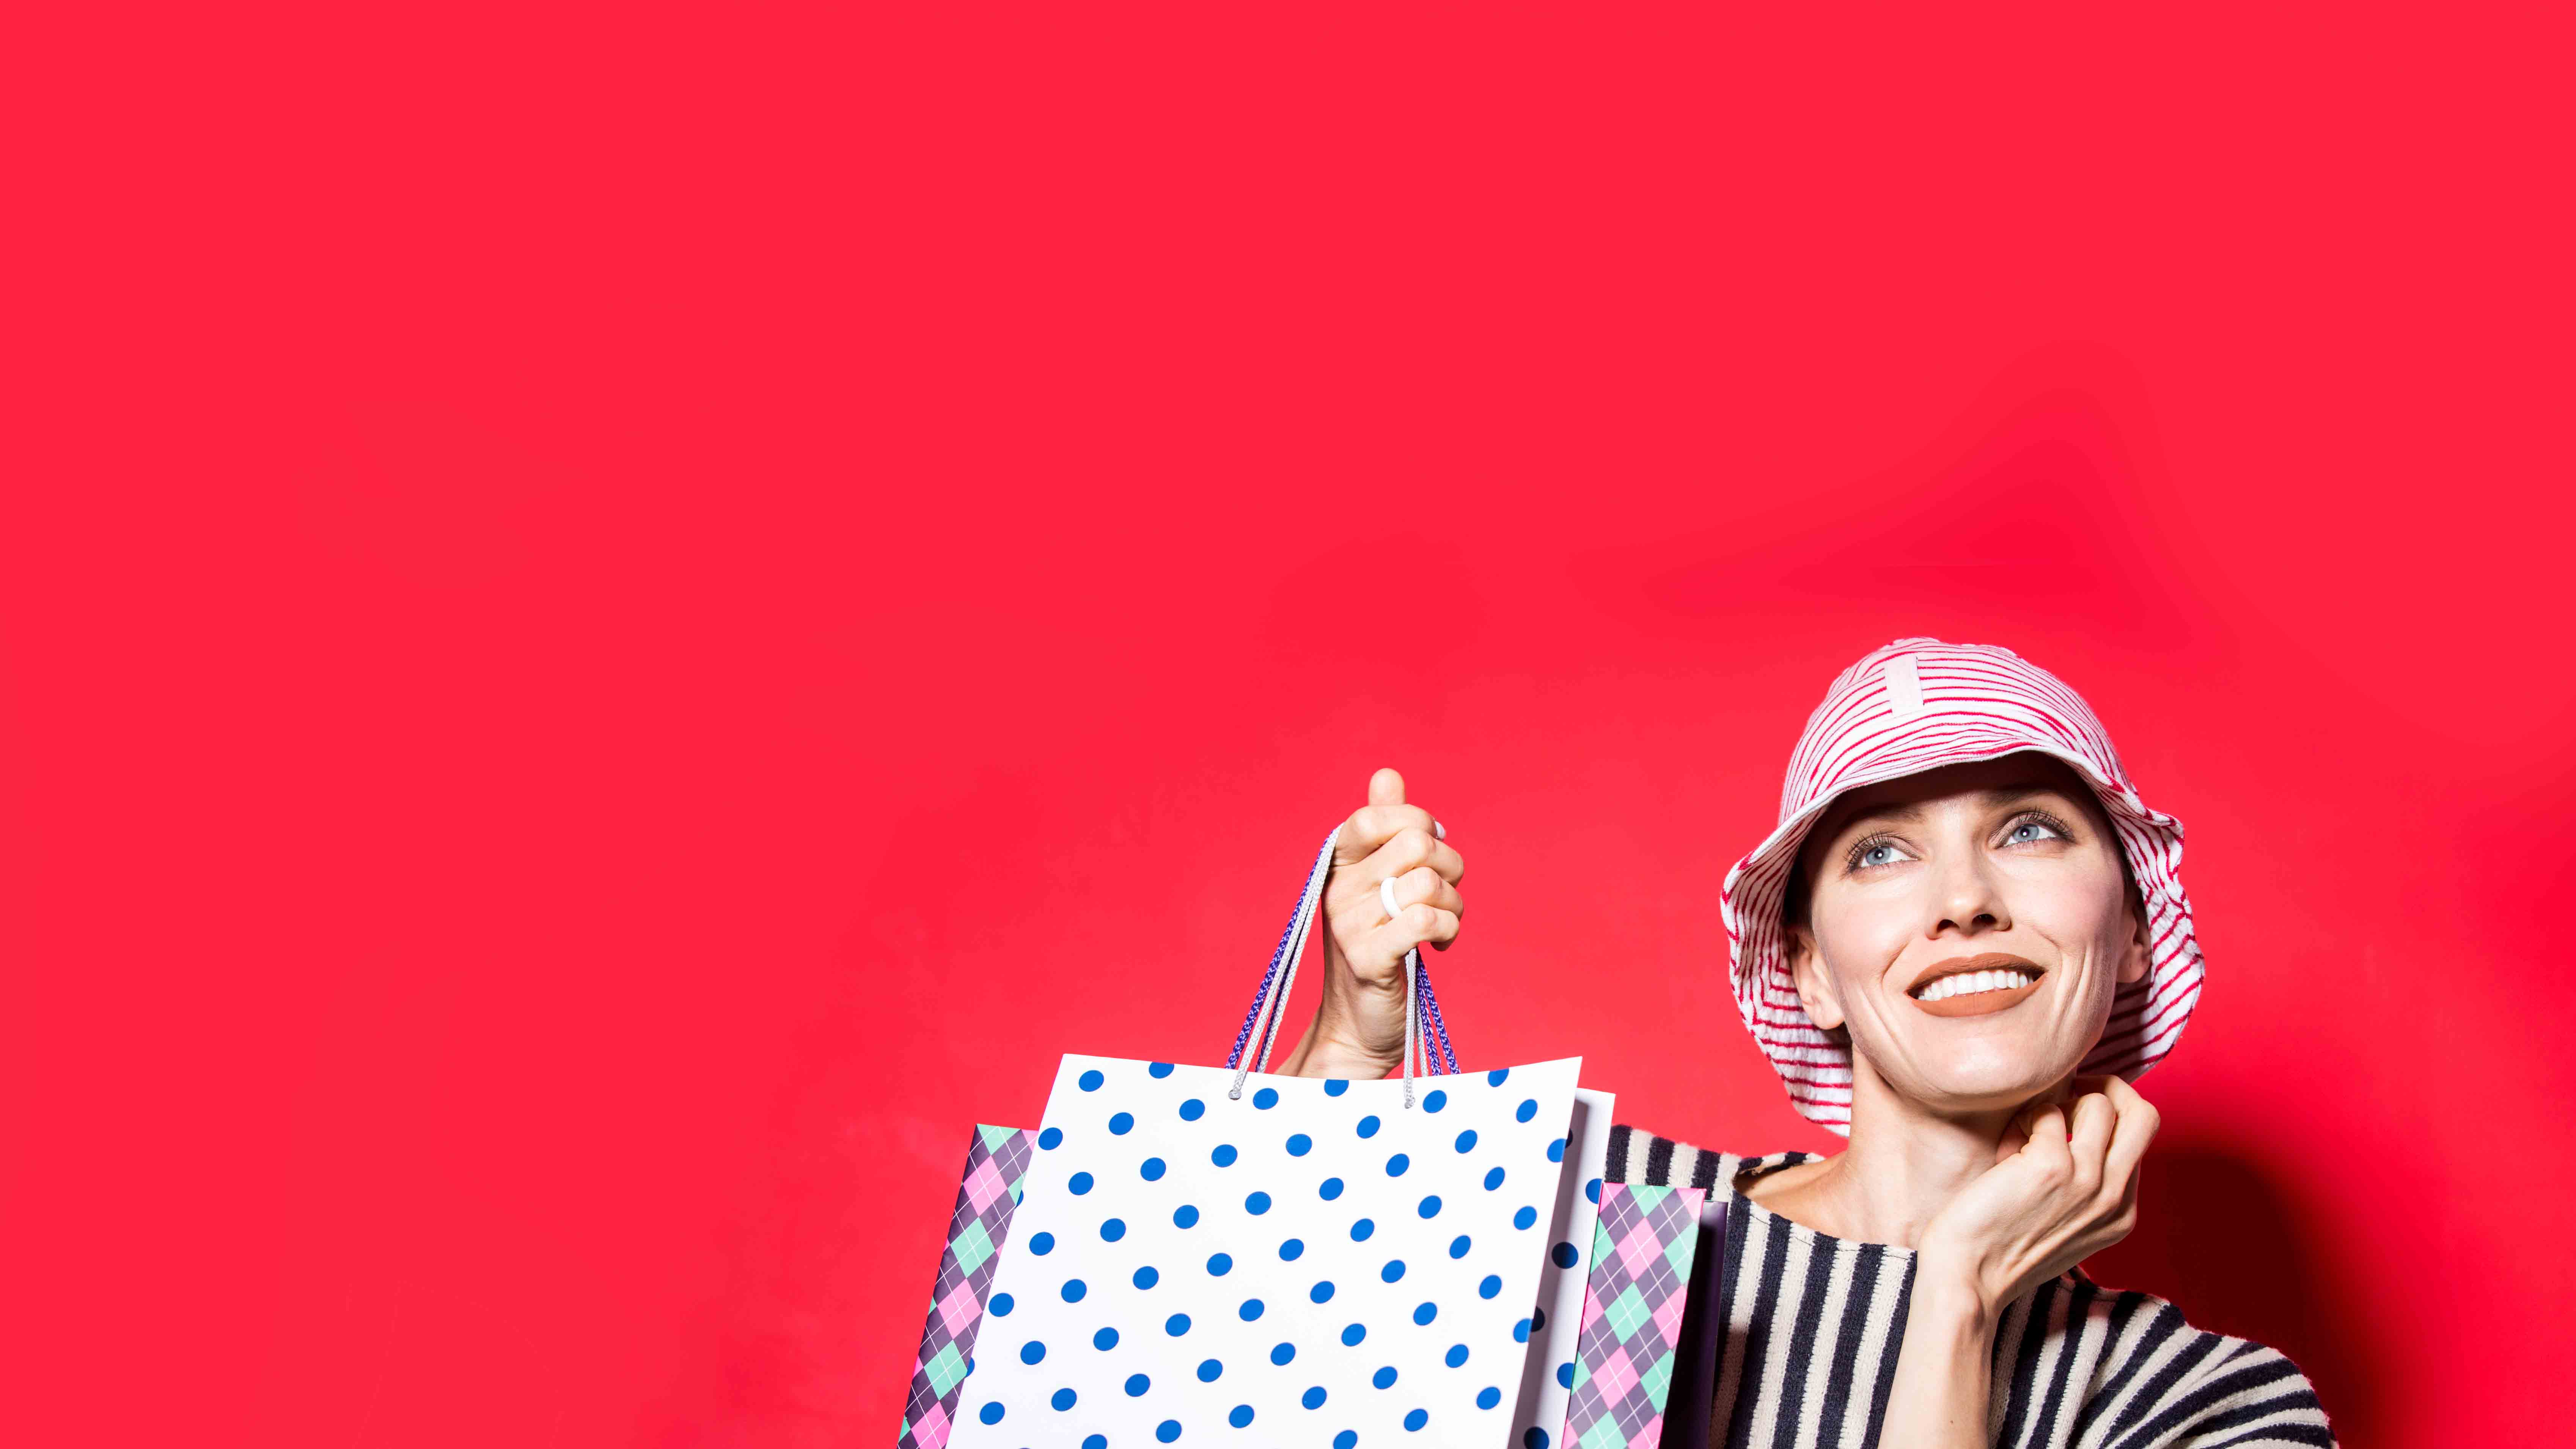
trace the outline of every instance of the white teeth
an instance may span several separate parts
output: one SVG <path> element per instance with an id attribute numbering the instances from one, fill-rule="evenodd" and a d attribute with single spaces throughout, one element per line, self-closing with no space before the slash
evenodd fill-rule
<path id="1" fill-rule="evenodd" d="M 2037 980 L 2034 974 L 2012 969 L 2002 969 L 1957 974 L 1942 978 L 1924 989 L 1918 999 L 1928 1002 L 1946 999 L 1953 996 L 1991 991 L 2016 989 Z"/>

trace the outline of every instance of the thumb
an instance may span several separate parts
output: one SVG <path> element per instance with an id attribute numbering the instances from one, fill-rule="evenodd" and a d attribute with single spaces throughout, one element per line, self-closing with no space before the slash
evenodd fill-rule
<path id="1" fill-rule="evenodd" d="M 1384 767 L 1374 772 L 1369 781 L 1367 803 L 1371 805 L 1403 804 L 1404 800 L 1404 781 L 1400 773 L 1391 767 Z"/>

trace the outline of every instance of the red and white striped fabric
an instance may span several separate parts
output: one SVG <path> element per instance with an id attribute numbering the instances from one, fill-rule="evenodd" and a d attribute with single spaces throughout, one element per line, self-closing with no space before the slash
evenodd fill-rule
<path id="1" fill-rule="evenodd" d="M 1731 979 L 1746 1024 L 1781 1075 L 1798 1112 L 1830 1130 L 1848 1136 L 1853 1077 L 1850 1055 L 1806 1016 L 1784 959 L 1783 891 L 1802 840 L 1822 811 L 1844 791 L 1938 767 L 2020 751 L 2041 751 L 2064 760 L 2092 785 L 2114 826 L 2149 913 L 2152 965 L 2145 979 L 2119 987 L 2104 1036 L 2079 1070 L 2136 1079 L 2171 1050 L 2200 994 L 2204 967 L 2178 872 L 2184 834 L 2181 823 L 2142 802 L 2103 727 L 2085 702 L 2060 680 L 2003 648 L 1909 637 L 1871 653 L 1841 673 L 1811 716 L 1789 764 L 1776 831 L 1731 869 L 1721 890 L 1722 916 L 1730 937 Z"/>

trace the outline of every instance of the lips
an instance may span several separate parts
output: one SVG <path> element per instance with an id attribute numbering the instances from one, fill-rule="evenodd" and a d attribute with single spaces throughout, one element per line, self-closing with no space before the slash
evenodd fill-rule
<path id="1" fill-rule="evenodd" d="M 1987 953 L 1947 959 L 1925 969 L 1908 990 L 1908 997 L 1926 1014 L 1942 1017 L 1978 1016 L 2008 1009 L 2035 994 L 2045 977 L 2045 971 L 2027 959 L 2004 953 Z M 1924 999 L 1927 990 L 1952 978 L 1972 977 L 1979 973 L 2018 973 L 2031 978 L 2020 985 L 1995 989 L 1986 983 L 1974 983 L 1979 989 L 1947 988 L 1958 993 L 1931 1000 Z"/>

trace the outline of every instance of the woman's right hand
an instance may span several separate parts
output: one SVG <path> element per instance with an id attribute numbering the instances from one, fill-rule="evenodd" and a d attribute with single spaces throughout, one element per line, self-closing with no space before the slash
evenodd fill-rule
<path id="1" fill-rule="evenodd" d="M 1404 802 L 1404 780 L 1393 768 L 1381 768 L 1368 781 L 1368 802 L 1340 825 L 1321 910 L 1325 920 L 1323 994 L 1316 1016 L 1281 1069 L 1292 1076 L 1360 1078 L 1382 1076 L 1400 1066 L 1405 1036 L 1404 955 L 1422 944 L 1443 950 L 1461 929 L 1463 860 L 1427 809 Z M 1390 919 L 1381 900 L 1380 882 L 1391 878 L 1399 911 Z"/>

